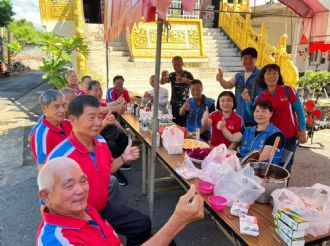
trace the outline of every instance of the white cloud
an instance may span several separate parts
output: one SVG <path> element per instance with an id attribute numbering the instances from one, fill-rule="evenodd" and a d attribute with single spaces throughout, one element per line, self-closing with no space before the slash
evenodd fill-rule
<path id="1" fill-rule="evenodd" d="M 39 5 L 39 1 L 37 0 L 11 0 L 12 4 L 13 10 L 15 14 L 13 19 L 26 19 L 30 21 L 38 28 L 42 28 L 41 25 L 40 18 Z"/>

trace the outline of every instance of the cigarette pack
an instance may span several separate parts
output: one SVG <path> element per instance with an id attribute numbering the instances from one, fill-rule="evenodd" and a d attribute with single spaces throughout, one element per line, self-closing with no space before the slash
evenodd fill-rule
<path id="1" fill-rule="evenodd" d="M 298 238 L 303 238 L 305 235 L 305 230 L 294 230 L 286 224 L 286 223 L 279 219 L 275 219 L 275 223 L 276 227 L 280 229 L 288 236 L 293 239 Z"/>
<path id="2" fill-rule="evenodd" d="M 239 214 L 243 214 L 247 215 L 248 211 L 250 205 L 246 203 L 238 202 L 233 202 L 233 204 L 230 211 L 230 214 L 235 216 L 239 216 Z"/>
<path id="3" fill-rule="evenodd" d="M 278 227 L 274 229 L 276 230 L 276 231 L 284 242 L 289 246 L 303 246 L 305 243 L 305 241 L 303 237 L 301 238 L 297 238 L 293 239 L 291 238 L 287 235 L 279 228 Z"/>
<path id="4" fill-rule="evenodd" d="M 254 216 L 250 216 L 242 214 L 239 214 L 240 222 L 240 233 L 253 236 L 258 236 L 259 234 L 259 226 L 258 228 L 257 218 Z"/>
<path id="5" fill-rule="evenodd" d="M 291 228 L 293 229 L 291 230 L 295 230 L 299 231 L 308 229 L 309 223 L 303 216 L 290 209 L 284 208 L 286 209 L 278 209 L 276 217 L 276 219 L 280 219 L 281 220 Z"/>

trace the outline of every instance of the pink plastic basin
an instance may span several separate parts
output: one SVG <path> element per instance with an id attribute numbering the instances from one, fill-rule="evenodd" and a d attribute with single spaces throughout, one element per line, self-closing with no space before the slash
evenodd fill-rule
<path id="1" fill-rule="evenodd" d="M 212 193 L 214 189 L 214 185 L 212 183 L 205 181 L 199 181 L 198 184 L 198 188 L 201 194 L 207 195 Z"/>
<path id="2" fill-rule="evenodd" d="M 221 196 L 219 196 L 213 195 L 208 198 L 208 201 L 213 209 L 216 211 L 220 211 L 224 209 L 228 201 L 227 199 Z"/>

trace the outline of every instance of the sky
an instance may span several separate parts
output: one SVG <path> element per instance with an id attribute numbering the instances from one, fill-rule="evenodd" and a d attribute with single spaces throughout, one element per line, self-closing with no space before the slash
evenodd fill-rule
<path id="1" fill-rule="evenodd" d="M 39 5 L 39 0 L 11 0 L 13 8 L 14 14 L 15 12 L 14 18 L 18 20 L 23 18 L 28 20 L 32 22 L 37 28 L 41 28 L 40 20 Z M 256 5 L 259 5 L 264 4 L 265 1 L 268 1 L 266 0 L 256 0 Z M 250 0 L 250 5 L 254 5 L 254 0 Z"/>

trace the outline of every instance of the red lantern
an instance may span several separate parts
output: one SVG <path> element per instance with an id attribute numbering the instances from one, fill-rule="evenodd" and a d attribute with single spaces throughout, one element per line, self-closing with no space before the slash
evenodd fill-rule
<path id="1" fill-rule="evenodd" d="M 305 104 L 306 110 L 310 112 L 312 112 L 315 106 L 315 103 L 312 101 L 307 101 Z"/>
<path id="2" fill-rule="evenodd" d="M 320 119 L 322 115 L 322 112 L 319 110 L 315 110 L 313 113 L 313 115 L 316 117 L 314 118 Z"/>
<path id="3" fill-rule="evenodd" d="M 313 118 L 310 116 L 308 116 L 306 120 L 306 124 L 310 126 L 314 125 L 313 124 Z"/>
<path id="4" fill-rule="evenodd" d="M 151 22 L 155 21 L 156 7 L 157 6 L 149 6 L 151 7 L 146 7 L 145 9 L 144 18 L 145 22 Z"/>

